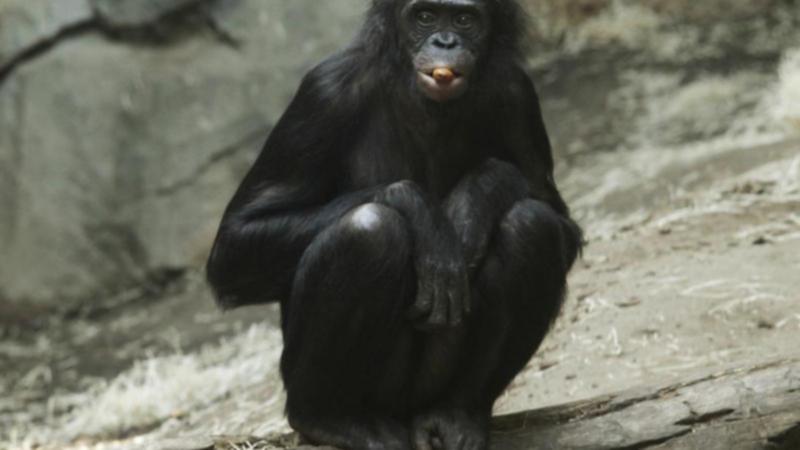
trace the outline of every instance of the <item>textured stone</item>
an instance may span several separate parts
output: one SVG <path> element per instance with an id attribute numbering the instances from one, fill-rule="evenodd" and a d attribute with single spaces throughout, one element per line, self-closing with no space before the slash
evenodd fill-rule
<path id="1" fill-rule="evenodd" d="M 45 53 L 15 68 L 0 86 L 0 244 L 5 256 L 0 261 L 0 297 L 66 307 L 93 304 L 168 270 L 202 265 L 222 210 L 275 122 L 292 96 L 303 73 L 326 54 L 345 43 L 353 31 L 358 15 L 352 13 L 363 5 L 357 0 L 270 2 L 259 0 L 224 1 L 213 4 L 209 10 L 221 29 L 236 30 L 237 48 L 229 46 L 203 27 L 170 43 L 152 46 L 107 39 L 100 32 L 84 33 L 59 42 Z M 307 22 L 295 21 L 311 4 L 316 12 Z M 337 26 L 318 26 L 327 20 L 334 20 Z"/>
<path id="2" fill-rule="evenodd" d="M 202 2 L 204 0 L 139 0 L 131 1 L 109 0 L 91 0 L 95 10 L 102 21 L 113 26 L 124 27 L 136 27 L 146 25 L 151 23 L 166 15 Z"/>
<path id="3" fill-rule="evenodd" d="M 8 64 L 28 50 L 55 37 L 64 30 L 90 20 L 92 16 L 92 9 L 86 0 L 0 0 L 0 72 Z"/>

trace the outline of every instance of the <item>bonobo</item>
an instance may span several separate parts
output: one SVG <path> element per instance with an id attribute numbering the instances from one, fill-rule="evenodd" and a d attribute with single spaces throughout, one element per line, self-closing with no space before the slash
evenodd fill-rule
<path id="1" fill-rule="evenodd" d="M 561 307 L 568 272 L 581 249 L 581 230 L 572 220 L 554 182 L 551 150 L 534 86 L 522 67 L 519 43 L 524 30 L 521 7 L 513 0 L 373 0 L 363 27 L 352 45 L 318 65 L 307 76 L 226 210 L 207 267 L 208 278 L 222 308 L 279 301 L 284 342 L 281 370 L 286 390 L 288 422 L 309 442 L 351 449 L 486 449 L 492 404 L 537 349 Z"/>

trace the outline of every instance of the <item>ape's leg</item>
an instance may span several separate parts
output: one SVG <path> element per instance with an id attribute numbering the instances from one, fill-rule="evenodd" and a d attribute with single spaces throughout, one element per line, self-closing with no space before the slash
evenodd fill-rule
<path id="1" fill-rule="evenodd" d="M 479 295 L 475 319 L 470 327 L 469 348 L 474 349 L 464 361 L 464 373 L 452 395 L 455 400 L 466 401 L 489 412 L 494 402 L 517 374 L 521 371 L 538 348 L 560 310 L 566 287 L 566 277 L 576 257 L 580 243 L 579 232 L 574 224 L 556 213 L 550 206 L 537 200 L 527 199 L 516 203 L 501 222 L 489 251 L 476 281 Z"/>
<path id="2" fill-rule="evenodd" d="M 431 411 L 415 418 L 414 437 L 416 448 L 424 450 L 433 448 L 431 443 L 439 441 L 445 449 L 485 449 L 492 405 L 501 392 L 524 366 L 541 343 L 561 305 L 567 274 L 580 248 L 580 230 L 570 219 L 560 215 L 545 203 L 530 199 L 521 174 L 505 162 L 489 161 L 474 175 L 463 182 L 452 194 L 447 203 L 449 214 L 474 267 L 473 284 L 473 312 L 467 323 L 468 331 L 456 377 L 448 391 Z"/>
<path id="3" fill-rule="evenodd" d="M 299 264 L 290 301 L 284 305 L 284 349 L 281 368 L 287 392 L 287 408 L 290 424 L 312 442 L 350 449 L 384 448 L 389 449 L 409 448 L 409 438 L 403 415 L 407 408 L 413 333 L 404 315 L 413 300 L 415 288 L 411 249 L 412 244 L 405 220 L 393 209 L 375 204 L 367 204 L 346 215 L 315 238 L 305 252 Z"/>
<path id="4" fill-rule="evenodd" d="M 366 203 L 380 191 L 380 186 L 375 188 L 342 195 L 332 201 L 320 206 L 306 206 L 293 203 L 293 197 L 301 195 L 289 189 L 275 189 L 274 193 L 265 193 L 250 205 L 243 206 L 235 213 L 227 214 L 221 226 L 207 265 L 207 277 L 216 294 L 218 304 L 226 309 L 253 304 L 264 303 L 288 298 L 298 262 L 309 243 L 327 227 L 355 208 Z"/>
<path id="5" fill-rule="evenodd" d="M 467 325 L 469 329 L 461 363 L 451 388 L 436 408 L 416 419 L 414 437 L 417 449 L 431 449 L 429 443 L 435 435 L 442 441 L 444 449 L 484 449 L 487 444 L 488 424 L 493 403 L 518 372 L 522 369 L 541 343 L 561 306 L 567 274 L 577 251 L 573 225 L 555 213 L 551 207 L 539 201 L 528 199 L 517 202 L 501 221 L 476 278 L 475 305 Z"/>

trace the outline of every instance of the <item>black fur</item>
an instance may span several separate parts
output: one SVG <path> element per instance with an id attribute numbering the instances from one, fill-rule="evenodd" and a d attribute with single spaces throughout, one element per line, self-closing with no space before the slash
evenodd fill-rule
<path id="1" fill-rule="evenodd" d="M 520 7 L 512 0 L 483 0 L 491 13 L 491 33 L 464 95 L 448 103 L 436 103 L 421 95 L 415 83 L 415 69 L 398 24 L 399 9 L 409 0 L 374 0 L 363 28 L 351 46 L 320 64 L 305 77 L 296 95 L 226 210 L 208 265 L 208 278 L 223 308 L 280 300 L 285 344 L 281 367 L 288 397 L 287 410 L 291 425 L 312 442 L 348 448 L 484 449 L 487 444 L 487 428 L 493 402 L 535 352 L 561 307 L 568 272 L 581 249 L 581 235 L 554 183 L 551 151 L 533 84 L 520 65 L 519 44 L 523 30 Z"/>

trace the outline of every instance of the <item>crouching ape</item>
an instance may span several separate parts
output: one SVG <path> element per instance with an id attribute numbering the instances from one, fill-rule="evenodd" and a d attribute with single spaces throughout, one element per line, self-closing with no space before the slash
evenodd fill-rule
<path id="1" fill-rule="evenodd" d="M 208 278 L 223 308 L 280 301 L 285 345 L 281 362 L 290 424 L 310 442 L 350 449 L 486 449 L 492 404 L 537 349 L 561 307 L 568 272 L 581 248 L 581 235 L 555 185 L 551 151 L 534 86 L 520 65 L 519 39 L 523 31 L 520 8 L 513 0 L 373 0 L 364 27 L 350 46 L 310 71 L 226 210 L 208 265 Z"/>

